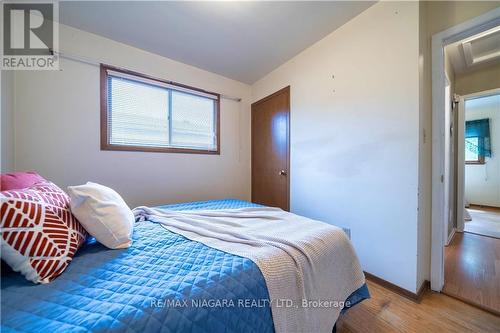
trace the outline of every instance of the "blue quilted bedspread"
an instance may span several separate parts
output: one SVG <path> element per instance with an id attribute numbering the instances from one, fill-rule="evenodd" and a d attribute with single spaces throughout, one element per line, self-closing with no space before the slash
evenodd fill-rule
<path id="1" fill-rule="evenodd" d="M 122 250 L 110 250 L 96 242 L 91 242 L 79 251 L 66 271 L 54 281 L 45 285 L 34 285 L 15 272 L 1 278 L 1 332 L 225 332 L 274 332 L 271 312 L 266 302 L 269 298 L 265 282 L 260 271 L 252 261 L 205 246 L 164 229 L 161 225 L 145 221 L 135 225 L 132 247 Z M 255 205 L 244 201 L 228 199 L 163 206 L 178 210 L 238 208 Z M 367 297 L 367 290 L 365 286 L 350 297 L 352 304 Z"/>

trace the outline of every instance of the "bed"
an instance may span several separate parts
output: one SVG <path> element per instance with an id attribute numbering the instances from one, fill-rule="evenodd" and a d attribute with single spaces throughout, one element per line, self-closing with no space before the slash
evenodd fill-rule
<path id="1" fill-rule="evenodd" d="M 214 249 L 169 231 L 158 224 L 146 221 L 137 224 L 134 230 L 133 244 L 130 248 L 122 250 L 109 250 L 91 239 L 76 255 L 72 263 L 62 275 L 49 284 L 35 285 L 19 274 L 13 273 L 2 276 L 1 289 L 1 332 L 206 332 L 274 332 L 271 310 L 268 304 L 269 296 L 264 279 L 259 269 L 251 260 Z M 224 209 L 259 206 L 242 200 L 227 199 L 161 206 L 173 210 Z M 368 288 L 364 285 L 347 298 L 351 306 L 369 297 Z"/>

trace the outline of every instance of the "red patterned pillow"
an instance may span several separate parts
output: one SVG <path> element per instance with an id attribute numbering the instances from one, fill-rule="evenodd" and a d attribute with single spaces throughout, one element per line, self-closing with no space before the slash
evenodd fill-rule
<path id="1" fill-rule="evenodd" d="M 36 283 L 48 283 L 62 273 L 69 264 L 76 252 L 84 242 L 87 234 L 83 228 L 69 210 L 69 197 L 61 189 L 51 182 L 45 181 L 24 189 L 0 192 L 1 240 L 1 257 L 14 270 L 22 273 L 27 279 Z"/>

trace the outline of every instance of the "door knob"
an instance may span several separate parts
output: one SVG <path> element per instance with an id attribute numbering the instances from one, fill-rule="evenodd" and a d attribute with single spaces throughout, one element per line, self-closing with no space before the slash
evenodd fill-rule
<path id="1" fill-rule="evenodd" d="M 284 170 L 280 170 L 279 173 L 279 175 L 284 176 L 288 175 L 286 174 L 288 173 Z"/>

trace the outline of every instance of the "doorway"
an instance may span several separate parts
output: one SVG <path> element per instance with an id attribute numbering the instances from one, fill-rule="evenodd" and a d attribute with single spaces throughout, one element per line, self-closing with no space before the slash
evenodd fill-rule
<path id="1" fill-rule="evenodd" d="M 461 55 L 466 57 L 465 62 L 468 66 L 479 66 L 481 62 L 485 63 L 500 55 L 494 51 L 485 54 L 481 48 L 499 45 L 494 42 L 483 42 L 500 30 L 500 8 L 498 8 L 436 34 L 432 38 L 432 145 L 432 190 L 431 267 L 430 275 L 431 289 L 435 291 L 442 291 L 445 281 L 445 246 L 447 239 L 446 228 L 450 222 L 448 218 L 451 204 L 446 205 L 445 195 L 449 194 L 445 189 L 445 180 L 448 179 L 447 184 L 456 183 L 456 193 L 458 197 L 463 191 L 459 179 L 463 179 L 463 168 L 456 168 L 455 176 L 451 177 L 450 167 L 445 168 L 445 158 L 447 150 L 445 143 L 445 139 L 451 129 L 446 126 L 445 97 L 445 73 L 447 65 L 447 60 L 445 56 L 445 47 L 458 42 L 463 49 Z M 453 222 L 458 226 L 452 230 L 460 231 L 464 218 L 463 194 L 461 199 L 457 197 L 453 202 L 456 209 L 451 210 L 457 215 Z M 463 155 L 465 151 L 459 147 L 461 141 L 457 140 L 456 156 Z M 456 130 L 460 131 L 460 121 L 458 121 Z M 452 164 L 459 166 L 456 157 Z M 453 87 L 451 96 L 457 93 Z"/>
<path id="2" fill-rule="evenodd" d="M 497 47 L 500 43 L 500 23 L 498 25 L 444 46 L 445 73 L 444 100 L 445 149 L 444 164 L 444 200 L 445 212 L 444 285 L 442 289 L 443 293 L 500 315 L 500 273 L 496 268 L 500 246 L 500 240 L 492 236 L 495 225 L 493 220 L 484 218 L 494 216 L 493 212 L 484 210 L 484 205 L 489 205 L 491 210 L 500 205 L 500 165 L 497 159 L 497 154 L 500 146 L 500 113 L 500 54 Z M 497 225 L 500 231 L 500 219 Z"/>
<path id="3" fill-rule="evenodd" d="M 445 268 L 443 293 L 452 296 L 496 314 L 500 314 L 500 275 L 496 267 L 500 245 L 500 229 L 500 154 L 498 154 L 500 147 L 500 88 L 456 97 L 458 97 L 458 128 L 457 132 L 458 154 L 456 155 L 458 176 L 457 181 L 457 211 L 463 211 L 463 219 L 457 221 L 455 228 L 457 233 L 451 233 L 450 242 L 446 245 L 444 264 Z"/>
<path id="4" fill-rule="evenodd" d="M 500 144 L 500 89 L 496 89 L 466 96 L 464 98 L 464 110 L 465 127 L 464 136 L 459 139 L 464 141 L 465 152 L 464 165 L 464 201 L 465 211 L 463 231 L 467 232 L 500 239 L 500 158 L 498 151 Z M 498 80 L 500 85 L 500 77 Z"/>
<path id="5" fill-rule="evenodd" d="M 274 207 L 278 207 L 289 212 L 290 206 L 289 184 L 290 146 L 290 87 L 288 86 L 252 104 L 251 109 L 251 182 L 252 202 Z"/>

